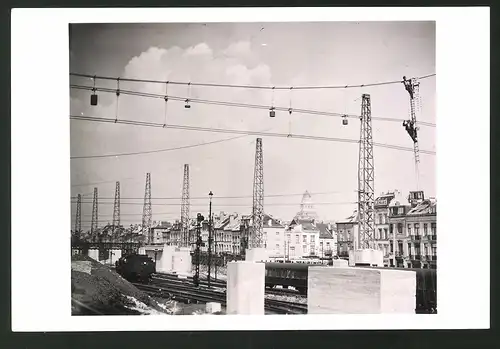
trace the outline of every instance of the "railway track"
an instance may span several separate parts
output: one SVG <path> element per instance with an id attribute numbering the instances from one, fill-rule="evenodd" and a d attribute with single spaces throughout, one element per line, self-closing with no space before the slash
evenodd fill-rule
<path id="1" fill-rule="evenodd" d="M 226 302 L 226 295 L 225 291 L 218 291 L 206 288 L 195 288 L 192 284 L 186 283 L 173 282 L 171 283 L 149 285 L 134 283 L 137 288 L 151 295 L 156 296 L 173 299 L 178 301 L 187 302 L 191 302 L 193 301 L 206 303 L 207 302 L 218 302 L 225 306 Z M 303 314 L 307 313 L 307 305 L 300 303 L 294 303 L 271 299 L 265 299 L 265 308 L 266 310 L 280 314 Z"/>
<path id="2" fill-rule="evenodd" d="M 189 283 L 193 284 L 193 277 L 180 278 L 175 274 L 170 274 L 158 273 L 153 275 L 153 278 L 157 280 L 169 280 L 182 282 Z M 269 294 L 280 295 L 284 295 L 288 296 L 291 295 L 298 296 L 302 297 L 298 291 L 289 289 L 278 289 L 280 288 L 268 289 L 266 287 L 266 293 Z M 210 283 L 212 287 L 221 288 L 226 288 L 227 284 L 226 281 L 220 280 L 211 280 Z M 200 280 L 200 285 L 208 286 L 208 282 L 205 278 Z"/>

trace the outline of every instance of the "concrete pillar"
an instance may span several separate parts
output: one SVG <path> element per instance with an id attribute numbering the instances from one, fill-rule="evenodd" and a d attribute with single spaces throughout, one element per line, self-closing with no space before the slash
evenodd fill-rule
<path id="1" fill-rule="evenodd" d="M 353 250 L 349 250 L 348 253 L 348 266 L 355 266 L 355 251 Z"/>
<path id="2" fill-rule="evenodd" d="M 227 265 L 227 289 L 226 294 L 227 314 L 240 315 L 264 315 L 265 274 L 265 264 L 247 261 L 239 261 L 237 262 L 229 262 Z"/>
<path id="3" fill-rule="evenodd" d="M 93 259 L 97 261 L 99 261 L 99 250 L 97 249 L 89 249 L 88 252 L 88 256 Z"/>
<path id="4" fill-rule="evenodd" d="M 192 275 L 192 260 L 189 248 L 180 248 L 173 251 L 172 263 L 172 267 L 174 272 L 181 275 Z"/>
<path id="5" fill-rule="evenodd" d="M 157 271 L 160 272 L 165 273 L 169 273 L 173 271 L 173 255 L 175 251 L 175 247 L 174 246 L 170 246 L 165 244 L 161 253 L 161 257 L 159 261 L 157 261 Z"/>
<path id="6" fill-rule="evenodd" d="M 367 314 L 400 313 L 414 314 L 416 306 L 416 275 L 414 271 L 406 271 L 386 269 L 377 269 L 356 267 L 352 268 L 342 268 L 308 267 L 308 314 Z"/>
<path id="7" fill-rule="evenodd" d="M 260 262 L 267 261 L 269 258 L 269 254 L 266 248 L 252 248 L 250 249 L 246 249 L 245 254 L 245 260 L 248 261 Z"/>
<path id="8" fill-rule="evenodd" d="M 348 261 L 347 261 L 343 259 L 336 259 L 332 260 L 332 266 L 335 267 L 348 267 Z"/>

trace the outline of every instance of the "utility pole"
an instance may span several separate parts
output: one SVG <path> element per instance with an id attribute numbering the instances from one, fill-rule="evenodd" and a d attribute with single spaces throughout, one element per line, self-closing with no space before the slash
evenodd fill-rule
<path id="1" fill-rule="evenodd" d="M 195 254 L 195 274 L 193 278 L 193 280 L 195 287 L 199 287 L 200 267 L 200 247 L 202 243 L 201 234 L 201 224 L 204 220 L 205 218 L 199 212 L 197 215 L 196 240 L 195 245 L 196 243 Z"/>
<path id="2" fill-rule="evenodd" d="M 253 191 L 253 208 L 252 212 L 253 220 L 252 224 L 253 230 L 251 245 L 252 248 L 256 248 L 263 247 L 263 218 L 264 210 L 264 186 L 263 163 L 263 158 L 262 139 L 257 137 L 256 147 Z"/>
<path id="3" fill-rule="evenodd" d="M 362 94 L 362 101 L 359 157 L 358 174 L 358 213 L 359 235 L 359 246 L 354 245 L 354 249 L 358 248 L 365 249 L 372 248 L 375 228 L 374 221 L 375 214 L 374 207 L 374 173 L 373 150 L 373 145 L 371 119 L 371 100 L 369 94 Z"/>
<path id="4" fill-rule="evenodd" d="M 94 188 L 93 199 L 93 208 L 92 212 L 91 231 L 91 238 L 93 242 L 96 242 L 97 238 L 96 234 L 99 232 L 97 232 L 98 224 L 98 188 L 96 187 Z"/>
<path id="5" fill-rule="evenodd" d="M 80 237 L 81 229 L 81 194 L 78 194 L 77 199 L 76 215 L 75 230 L 75 236 L 77 241 L 79 241 Z"/>
<path id="6" fill-rule="evenodd" d="M 115 195 L 114 201 L 113 220 L 113 229 L 112 238 L 114 234 L 115 236 L 116 234 L 116 230 L 119 229 L 120 225 L 121 218 L 120 215 L 120 182 L 118 181 L 116 182 Z M 113 238 L 112 241 L 110 242 L 113 242 Z"/>
<path id="7" fill-rule="evenodd" d="M 211 272 L 212 252 L 212 198 L 213 194 L 210 190 L 209 197 L 209 215 L 208 236 L 208 263 L 207 261 L 208 267 L 208 276 L 207 274 L 208 287 L 212 286 L 211 285 Z"/>
<path id="8" fill-rule="evenodd" d="M 142 229 L 143 237 L 145 233 L 147 233 L 146 238 L 147 238 L 146 242 L 150 244 L 152 243 L 151 230 L 152 219 L 151 190 L 151 174 L 147 172 L 146 176 L 146 180 L 145 191 L 143 211 L 142 220 Z"/>
<path id="9" fill-rule="evenodd" d="M 419 93 L 419 87 L 420 83 L 414 78 L 407 80 L 405 76 L 403 78 L 403 83 L 407 92 L 409 93 L 410 99 L 410 120 L 406 120 L 403 122 L 403 126 L 412 139 L 414 147 L 414 152 L 415 170 L 416 176 L 417 190 L 419 190 L 419 153 L 418 134 L 417 117 L 416 119 L 417 107 L 414 101 L 418 101 L 418 107 L 421 108 L 420 103 L 421 101 Z"/>
<path id="10" fill-rule="evenodd" d="M 185 163 L 184 167 L 183 184 L 182 194 L 181 209 L 181 244 L 183 247 L 187 247 L 189 242 L 189 213 L 190 203 L 189 186 L 190 188 L 189 179 L 189 165 Z"/>

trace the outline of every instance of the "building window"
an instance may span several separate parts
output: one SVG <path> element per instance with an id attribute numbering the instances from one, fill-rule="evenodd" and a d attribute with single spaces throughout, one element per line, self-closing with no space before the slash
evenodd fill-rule
<path id="1" fill-rule="evenodd" d="M 407 226 L 407 235 L 411 235 L 411 226 L 409 223 Z"/>
<path id="2" fill-rule="evenodd" d="M 428 229 L 428 225 L 429 224 L 425 223 L 423 225 L 423 234 L 426 235 L 427 235 Z"/>
<path id="3" fill-rule="evenodd" d="M 398 223 L 398 234 L 403 234 L 403 225 L 402 223 Z"/>
<path id="4" fill-rule="evenodd" d="M 378 235 L 377 239 L 383 239 L 382 234 L 382 230 L 380 227 L 378 230 Z"/>
<path id="5" fill-rule="evenodd" d="M 431 235 L 436 235 L 436 223 L 431 223 Z"/>
<path id="6" fill-rule="evenodd" d="M 307 235 L 303 235 L 303 242 L 306 243 L 307 243 Z"/>
<path id="7" fill-rule="evenodd" d="M 315 242 L 315 236 L 313 235 L 311 235 L 311 243 L 314 244 Z"/>
<path id="8" fill-rule="evenodd" d="M 384 238 L 382 239 L 388 239 L 388 235 L 387 230 L 388 232 L 387 228 L 384 228 L 383 230 L 384 234 Z"/>
<path id="9" fill-rule="evenodd" d="M 291 237 L 290 234 L 287 234 L 287 241 L 290 242 L 291 241 Z"/>
<path id="10" fill-rule="evenodd" d="M 323 242 L 320 242 L 320 248 L 323 248 Z"/>
<path id="11" fill-rule="evenodd" d="M 437 254 L 437 249 L 435 245 L 434 244 L 431 248 L 431 249 L 432 256 L 436 256 Z"/>
<path id="12" fill-rule="evenodd" d="M 280 249 L 280 245 L 278 244 L 276 244 L 276 249 L 279 250 Z"/>
<path id="13" fill-rule="evenodd" d="M 415 246 L 415 255 L 420 255 L 421 253 L 420 249 L 420 245 L 418 244 L 416 245 Z"/>
<path id="14" fill-rule="evenodd" d="M 295 256 L 295 247 L 290 247 L 290 251 L 292 256 Z"/>
<path id="15" fill-rule="evenodd" d="M 399 215 L 404 214 L 404 208 L 403 207 L 399 207 L 398 209 L 398 213 Z"/>
<path id="16" fill-rule="evenodd" d="M 414 226 L 415 231 L 415 235 L 419 235 L 419 223 L 415 223 Z"/>
<path id="17" fill-rule="evenodd" d="M 296 237 L 296 244 L 299 244 L 299 235 L 298 234 L 294 237 Z"/>
<path id="18" fill-rule="evenodd" d="M 280 234 L 279 230 L 277 233 L 276 231 L 276 236 L 279 236 Z"/>
<path id="19" fill-rule="evenodd" d="M 303 245 L 302 249 L 303 247 L 303 252 L 306 253 L 307 249 L 307 245 Z"/>

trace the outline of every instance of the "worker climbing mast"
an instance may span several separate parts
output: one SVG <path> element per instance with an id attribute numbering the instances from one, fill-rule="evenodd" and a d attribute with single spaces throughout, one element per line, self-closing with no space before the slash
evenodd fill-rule
<path id="1" fill-rule="evenodd" d="M 410 120 L 406 120 L 402 123 L 412 140 L 414 145 L 414 149 L 415 171 L 416 175 L 417 191 L 419 188 L 419 161 L 420 163 L 419 154 L 418 134 L 417 117 L 416 119 L 417 107 L 420 109 L 419 82 L 414 78 L 408 79 L 408 81 L 404 75 L 403 79 L 403 83 L 406 89 L 410 96 Z"/>

